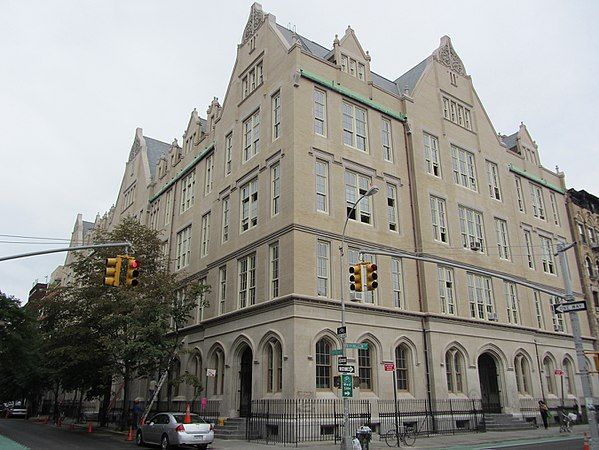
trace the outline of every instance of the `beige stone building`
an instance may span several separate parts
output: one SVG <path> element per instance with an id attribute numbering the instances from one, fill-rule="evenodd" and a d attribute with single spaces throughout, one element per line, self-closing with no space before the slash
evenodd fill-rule
<path id="1" fill-rule="evenodd" d="M 181 143 L 163 144 L 137 131 L 115 207 L 100 222 L 113 227 L 123 216 L 132 215 L 163 233 L 164 249 L 183 285 L 204 281 L 211 286 L 208 308 L 198 308 L 185 332 L 185 345 L 196 353 L 182 355 L 172 371 L 190 371 L 203 377 L 207 369 L 216 369 L 216 377 L 207 378 L 207 397 L 220 400 L 221 416 L 245 415 L 251 399 L 290 398 L 338 398 L 341 394 L 332 381 L 338 369 L 332 350 L 341 348 L 335 330 L 340 324 L 340 288 L 346 293 L 348 342 L 368 343 L 368 350 L 350 350 L 349 358 L 360 376 L 355 399 L 393 399 L 392 377 L 383 368 L 383 362 L 395 362 L 400 398 L 482 398 L 487 411 L 519 412 L 521 399 L 561 396 L 555 369 L 565 370 L 565 397 L 582 396 L 568 318 L 553 314 L 551 304 L 560 300 L 542 291 L 562 291 L 563 283 L 554 250 L 557 242 L 572 240 L 566 209 L 564 175 L 543 168 L 538 147 L 523 124 L 509 137 L 496 132 L 465 68 L 447 36 L 423 62 L 392 81 L 372 71 L 373 61 L 351 28 L 324 47 L 287 29 L 254 3 L 238 49 L 234 68 L 222 105 L 215 97 L 204 120 L 193 110 Z M 379 288 L 374 292 L 350 294 L 347 262 L 341 266 L 339 250 L 345 219 L 352 205 L 372 184 L 381 188 L 377 195 L 362 200 L 349 218 L 346 232 L 349 262 L 357 262 L 360 249 L 388 252 L 401 251 L 430 257 L 437 262 L 417 262 L 406 258 L 376 255 L 367 256 L 378 264 Z M 191 389 L 180 385 L 168 393 L 174 400 L 186 400 Z M 587 321 L 582 321 L 586 349 L 594 348 Z M 145 381 L 134 388 L 131 397 L 148 395 Z M 501 277 L 527 282 L 538 290 L 522 286 Z M 573 251 L 567 256 L 571 270 L 577 267 Z M 582 295 L 578 277 L 573 277 L 575 293 Z M 459 263 L 471 269 L 460 269 L 447 263 Z M 497 276 L 480 275 L 481 268 Z"/>

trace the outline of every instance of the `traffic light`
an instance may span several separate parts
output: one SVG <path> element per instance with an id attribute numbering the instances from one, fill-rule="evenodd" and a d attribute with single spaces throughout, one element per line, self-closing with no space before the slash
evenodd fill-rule
<path id="1" fill-rule="evenodd" d="M 120 257 L 116 257 L 114 258 L 107 258 L 105 264 L 106 268 L 105 270 L 104 285 L 109 286 L 120 286 L 120 278 L 122 261 Z"/>
<path id="2" fill-rule="evenodd" d="M 136 259 L 132 257 L 128 258 L 126 273 L 126 286 L 130 287 L 131 286 L 136 286 L 139 284 L 139 280 L 137 278 L 139 275 L 140 262 Z"/>
<path id="3" fill-rule="evenodd" d="M 376 281 L 378 277 L 377 270 L 377 265 L 373 263 L 366 263 L 366 286 L 367 290 L 371 291 L 375 290 L 378 286 L 378 282 Z"/>
<path id="4" fill-rule="evenodd" d="M 363 290 L 362 277 L 362 264 L 356 264 L 349 267 L 350 276 L 349 278 L 350 284 L 350 290 L 355 291 L 361 292 Z"/>

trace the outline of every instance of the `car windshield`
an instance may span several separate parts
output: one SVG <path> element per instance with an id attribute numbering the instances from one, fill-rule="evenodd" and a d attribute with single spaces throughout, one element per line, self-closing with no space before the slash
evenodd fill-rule
<path id="1" fill-rule="evenodd" d="M 191 422 L 189 423 L 198 424 L 205 424 L 209 422 L 207 422 L 199 416 L 195 414 L 190 414 Z M 184 423 L 185 414 L 173 414 L 173 416 L 177 423 Z"/>

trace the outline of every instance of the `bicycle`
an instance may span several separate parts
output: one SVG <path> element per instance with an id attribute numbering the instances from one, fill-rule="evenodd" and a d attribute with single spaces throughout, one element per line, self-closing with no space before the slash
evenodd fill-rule
<path id="1" fill-rule="evenodd" d="M 399 427 L 399 431 L 395 428 L 390 430 L 385 433 L 384 438 L 386 443 L 389 447 L 393 447 L 398 446 L 400 441 L 407 446 L 413 446 L 416 440 L 417 436 L 417 432 L 415 427 L 411 426 L 403 426 L 403 425 Z"/>

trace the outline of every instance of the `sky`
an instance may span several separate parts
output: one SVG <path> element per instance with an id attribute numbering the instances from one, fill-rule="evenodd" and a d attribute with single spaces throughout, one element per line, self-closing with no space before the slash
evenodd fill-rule
<path id="1" fill-rule="evenodd" d="M 0 167 L 2 172 L 0 195 L 0 257 L 64 246 L 44 243 L 39 237 L 69 239 L 78 213 L 92 223 L 97 213 L 105 213 L 115 201 L 136 128 L 141 127 L 146 135 L 169 143 L 181 137 L 194 107 L 203 117 L 213 97 L 223 99 L 251 5 L 251 1 L 115 0 L 4 0 L 0 2 L 0 137 Z M 568 186 L 599 195 L 599 178 L 595 172 L 599 156 L 596 136 L 599 63 L 599 40 L 595 36 L 599 1 L 508 0 L 491 2 L 454 0 L 450 3 L 421 0 L 417 2 L 336 0 L 262 1 L 264 11 L 276 15 L 277 22 L 326 47 L 351 24 L 364 49 L 370 51 L 372 70 L 393 80 L 430 55 L 443 35 L 449 35 L 497 132 L 512 134 L 523 121 L 537 144 L 544 167 L 564 170 Z M 36 280 L 43 282 L 66 257 L 61 253 L 0 262 L 0 291 L 24 300 Z"/>

